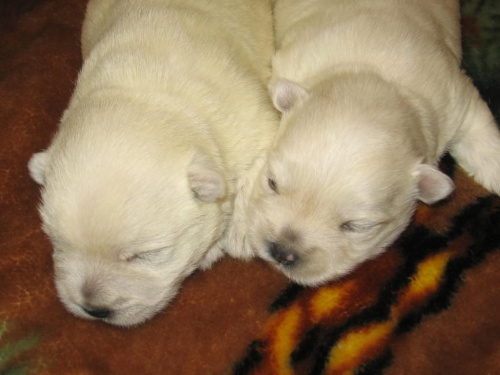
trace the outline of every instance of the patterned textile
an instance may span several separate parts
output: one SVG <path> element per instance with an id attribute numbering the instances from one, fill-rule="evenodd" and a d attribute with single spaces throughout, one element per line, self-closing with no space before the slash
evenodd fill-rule
<path id="1" fill-rule="evenodd" d="M 459 196 L 462 183 L 470 182 L 465 176 L 453 173 L 454 169 L 447 165 L 447 170 L 453 174 L 458 185 L 456 196 L 436 206 L 420 206 L 411 227 L 406 231 L 392 249 L 375 260 L 366 263 L 352 274 L 340 281 L 315 289 L 306 289 L 293 284 L 283 291 L 270 307 L 273 314 L 261 338 L 253 342 L 246 357 L 237 365 L 235 373 L 240 374 L 343 374 L 347 373 L 364 374 L 377 374 L 391 363 L 393 347 L 399 336 L 415 328 L 427 314 L 435 314 L 450 306 L 454 294 L 461 284 L 463 273 L 485 259 L 487 254 L 498 249 L 500 242 L 500 200 L 498 196 L 488 195 L 477 196 L 471 201 Z M 444 220 L 438 225 L 434 225 L 433 218 Z M 456 205 L 458 199 L 464 204 Z M 452 163 L 449 157 L 446 162 Z"/>

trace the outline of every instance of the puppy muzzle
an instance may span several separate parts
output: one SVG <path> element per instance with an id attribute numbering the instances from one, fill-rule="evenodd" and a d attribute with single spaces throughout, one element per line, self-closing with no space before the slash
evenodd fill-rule
<path id="1" fill-rule="evenodd" d="M 288 247 L 276 242 L 270 242 L 268 248 L 269 253 L 274 260 L 281 265 L 289 267 L 294 265 L 300 260 L 299 256 Z"/>

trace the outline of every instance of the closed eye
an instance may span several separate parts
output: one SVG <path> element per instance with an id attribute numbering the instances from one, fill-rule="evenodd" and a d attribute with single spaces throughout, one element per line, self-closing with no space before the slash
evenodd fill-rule
<path id="1" fill-rule="evenodd" d="M 139 254 L 134 254 L 127 257 L 126 260 L 128 262 L 132 262 L 137 261 L 145 258 L 143 253 L 137 253 Z"/>
<path id="2" fill-rule="evenodd" d="M 357 221 L 347 221 L 341 224 L 340 228 L 343 232 L 360 233 L 366 232 L 374 228 L 380 224 L 380 223 L 376 222 L 372 222 L 360 220 L 355 220 Z"/>
<path id="3" fill-rule="evenodd" d="M 270 178 L 268 178 L 268 182 L 269 188 L 273 191 L 277 193 L 278 191 L 277 184 L 275 180 L 276 179 Z"/>
<path id="4" fill-rule="evenodd" d="M 163 249 L 155 249 L 157 250 L 146 251 L 140 252 L 133 254 L 130 255 L 125 258 L 126 261 L 130 263 L 132 262 L 149 261 L 154 261 L 156 257 L 158 257 Z"/>

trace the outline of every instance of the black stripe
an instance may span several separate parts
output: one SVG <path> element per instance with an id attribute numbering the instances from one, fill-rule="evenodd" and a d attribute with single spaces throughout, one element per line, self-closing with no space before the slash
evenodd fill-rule
<path id="1" fill-rule="evenodd" d="M 367 362 L 361 366 L 355 371 L 355 375 L 382 375 L 385 368 L 387 368 L 391 364 L 393 360 L 393 356 L 392 352 L 388 348 L 383 354 L 372 360 Z"/>
<path id="2" fill-rule="evenodd" d="M 236 363 L 233 367 L 233 375 L 246 375 L 251 373 L 251 371 L 255 370 L 261 362 L 263 358 L 263 353 L 266 347 L 267 346 L 265 342 L 256 340 L 251 343 L 248 350 L 246 355 L 240 362 Z"/>
<path id="3" fill-rule="evenodd" d="M 289 307 L 297 298 L 300 294 L 300 293 L 306 288 L 300 285 L 293 283 L 287 286 L 287 287 L 270 306 L 269 310 L 273 313 L 281 309 Z"/>

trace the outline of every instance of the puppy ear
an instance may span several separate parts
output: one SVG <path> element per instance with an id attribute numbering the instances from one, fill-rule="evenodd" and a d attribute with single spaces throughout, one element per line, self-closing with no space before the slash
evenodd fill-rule
<path id="1" fill-rule="evenodd" d="M 45 172 L 48 161 L 48 156 L 47 152 L 41 152 L 39 153 L 35 153 L 31 158 L 28 164 L 28 168 L 31 178 L 40 185 L 44 185 L 45 179 Z"/>
<path id="2" fill-rule="evenodd" d="M 455 186 L 452 180 L 446 175 L 434 167 L 426 164 L 420 164 L 417 169 L 418 186 L 419 194 L 418 199 L 427 204 L 432 204 L 449 196 L 454 190 Z"/>
<path id="3" fill-rule="evenodd" d="M 191 188 L 197 198 L 205 202 L 213 202 L 224 197 L 226 192 L 225 181 L 210 157 L 201 153 L 196 153 L 193 158 L 188 168 L 188 180 Z"/>
<path id="4" fill-rule="evenodd" d="M 308 92 L 303 88 L 299 85 L 293 82 L 283 79 L 279 79 L 270 84 L 270 89 L 274 106 L 282 113 L 289 111 L 296 103 L 308 97 Z"/>

